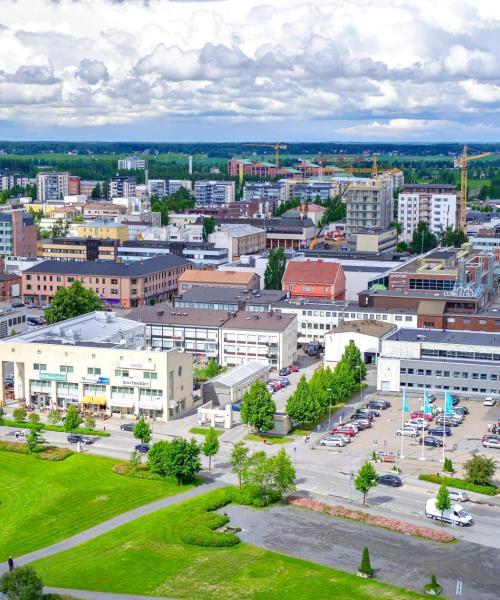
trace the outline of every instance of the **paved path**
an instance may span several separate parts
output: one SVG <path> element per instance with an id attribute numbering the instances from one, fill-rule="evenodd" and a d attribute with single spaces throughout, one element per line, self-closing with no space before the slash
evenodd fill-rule
<path id="1" fill-rule="evenodd" d="M 170 600 L 163 597 L 158 597 L 122 594 L 95 592 L 83 590 L 49 587 L 45 587 L 43 592 L 55 594 L 68 595 L 81 600 L 153 600 Z"/>
<path id="2" fill-rule="evenodd" d="M 422 592 L 423 585 L 430 581 L 431 574 L 435 573 L 438 581 L 443 587 L 445 597 L 453 598 L 457 579 L 463 581 L 462 600 L 492 600 L 498 597 L 498 566 L 500 562 L 500 551 L 464 541 L 451 545 L 430 542 L 391 531 L 288 506 L 275 506 L 265 510 L 254 510 L 240 505 L 230 505 L 224 508 L 234 526 L 242 527 L 242 531 L 239 535 L 244 542 L 270 550 L 308 560 L 354 574 L 360 561 L 363 547 L 368 545 L 372 564 L 378 578 L 389 583 Z"/>
<path id="3" fill-rule="evenodd" d="M 189 499 L 203 494 L 226 485 L 225 483 L 212 481 L 191 489 L 186 492 L 155 501 L 114 517 L 89 529 L 47 547 L 32 552 L 14 559 L 15 566 L 21 566 L 49 556 L 51 556 L 70 549 L 141 517 L 182 502 Z M 7 564 L 5 562 L 0 565 L 0 576 L 7 570 Z"/>

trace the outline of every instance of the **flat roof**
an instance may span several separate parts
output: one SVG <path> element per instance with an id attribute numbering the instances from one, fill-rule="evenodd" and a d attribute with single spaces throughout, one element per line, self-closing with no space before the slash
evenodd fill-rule
<path id="1" fill-rule="evenodd" d="M 374 320 L 367 319 L 363 320 L 348 321 L 338 325 L 335 329 L 325 334 L 330 336 L 333 335 L 346 332 L 359 333 L 370 336 L 380 338 L 397 328 L 395 324 Z"/>
<path id="2" fill-rule="evenodd" d="M 264 371 L 268 372 L 269 366 L 267 363 L 256 361 L 248 361 L 236 366 L 228 371 L 219 375 L 212 379 L 209 383 L 216 383 L 225 385 L 229 387 L 237 385 L 243 381 L 254 375 L 257 375 Z"/>
<path id="3" fill-rule="evenodd" d="M 241 300 L 251 304 L 271 304 L 286 298 L 287 292 L 278 290 L 255 290 L 249 291 L 244 288 L 236 288 L 221 286 L 208 286 L 196 285 L 185 291 L 173 300 L 179 300 L 197 302 L 228 302 L 237 303 Z"/>
<path id="4" fill-rule="evenodd" d="M 390 335 L 387 339 L 392 341 L 413 342 L 423 342 L 449 344 L 471 346 L 490 346 L 497 349 L 500 354 L 500 335 L 493 333 L 474 332 L 468 331 L 449 331 L 426 329 L 412 329 L 402 328 Z"/>
<path id="5" fill-rule="evenodd" d="M 179 283 L 196 283 L 202 286 L 205 284 L 211 285 L 224 284 L 238 284 L 242 286 L 249 285 L 256 274 L 253 272 L 227 271 L 201 270 L 192 269 L 184 272 L 179 278 Z"/>
<path id="6" fill-rule="evenodd" d="M 302 301 L 296 300 L 284 300 L 279 302 L 274 303 L 273 307 L 281 309 L 285 308 L 297 310 L 326 310 L 339 312 L 352 313 L 396 314 L 409 315 L 416 315 L 416 311 L 403 308 L 387 308 L 365 307 L 360 307 L 358 303 L 332 302 L 316 301 L 306 300 Z"/>
<path id="7" fill-rule="evenodd" d="M 296 315 L 275 313 L 276 312 L 255 312 L 239 311 L 222 325 L 222 329 L 233 329 L 248 330 L 246 329 L 273 331 L 284 331 L 296 317 Z"/>
<path id="8" fill-rule="evenodd" d="M 221 310 L 202 309 L 194 308 L 177 308 L 171 305 L 165 305 L 160 303 L 153 306 L 141 306 L 136 308 L 127 314 L 127 318 L 144 323 L 195 325 L 211 327 L 220 327 L 229 317 L 227 311 Z"/>

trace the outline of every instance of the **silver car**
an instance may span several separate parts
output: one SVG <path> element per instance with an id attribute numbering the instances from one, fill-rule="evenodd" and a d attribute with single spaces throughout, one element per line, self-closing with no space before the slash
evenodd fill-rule
<path id="1" fill-rule="evenodd" d="M 319 442 L 319 446 L 342 447 L 346 445 L 344 441 L 342 439 L 338 438 L 324 438 Z"/>

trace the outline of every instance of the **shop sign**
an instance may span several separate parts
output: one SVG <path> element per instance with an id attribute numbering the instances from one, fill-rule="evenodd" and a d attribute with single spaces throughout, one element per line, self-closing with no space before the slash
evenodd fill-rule
<path id="1" fill-rule="evenodd" d="M 39 374 L 39 379 L 42 380 L 49 381 L 53 381 L 66 382 L 66 374 L 41 372 Z"/>
<path id="2" fill-rule="evenodd" d="M 122 381 L 124 385 L 129 385 L 141 387 L 145 388 L 150 387 L 150 381 L 148 380 L 142 380 L 135 378 L 123 378 Z"/>
<path id="3" fill-rule="evenodd" d="M 155 371 L 155 365 L 151 363 L 139 363 L 123 361 L 118 362 L 118 368 L 127 370 L 134 370 Z"/>

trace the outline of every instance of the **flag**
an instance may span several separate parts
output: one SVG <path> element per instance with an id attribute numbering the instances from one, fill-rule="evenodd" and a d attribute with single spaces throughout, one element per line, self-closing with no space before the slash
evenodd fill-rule
<path id="1" fill-rule="evenodd" d="M 429 415 L 432 413 L 428 395 L 426 389 L 424 392 L 424 414 Z"/>
<path id="2" fill-rule="evenodd" d="M 404 413 L 408 413 L 409 411 L 408 401 L 407 396 L 406 389 L 404 389 L 403 392 L 403 405 L 402 409 Z"/>
<path id="3" fill-rule="evenodd" d="M 445 393 L 445 415 L 450 416 L 453 414 L 453 409 L 452 411 L 453 405 L 452 398 L 451 394 L 447 391 Z"/>

